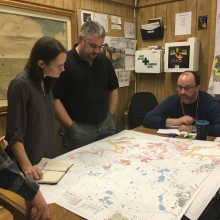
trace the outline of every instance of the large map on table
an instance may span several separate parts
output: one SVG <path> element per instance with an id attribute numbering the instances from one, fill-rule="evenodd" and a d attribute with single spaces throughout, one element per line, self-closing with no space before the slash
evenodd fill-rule
<path id="1" fill-rule="evenodd" d="M 61 41 L 67 49 L 67 31 L 66 22 L 62 21 L 54 20 L 23 15 L 13 14 L 2 12 L 0 12 L 0 75 L 1 79 L 0 88 L 0 100 L 5 100 L 6 98 L 8 85 L 13 78 L 21 71 L 23 70 L 27 62 L 31 49 L 36 41 L 40 38 L 44 36 L 50 36 L 55 38 Z"/>
<path id="2" fill-rule="evenodd" d="M 194 197 L 208 178 L 209 174 L 218 167 L 220 154 L 220 144 L 215 142 L 174 139 L 155 136 L 132 131 L 124 131 L 115 135 L 63 155 L 58 158 L 64 160 L 73 162 L 74 164 L 68 172 L 57 185 L 53 186 L 43 185 L 41 189 L 44 195 L 60 205 L 87 219 L 94 219 L 98 220 L 109 219 L 137 220 L 141 219 L 152 220 L 157 220 L 161 219 L 166 220 L 180 219 Z"/>

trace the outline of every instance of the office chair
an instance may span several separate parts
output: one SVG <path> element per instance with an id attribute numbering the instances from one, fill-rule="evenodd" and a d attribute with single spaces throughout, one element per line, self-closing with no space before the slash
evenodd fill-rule
<path id="1" fill-rule="evenodd" d="M 147 113 L 155 108 L 158 104 L 158 102 L 156 98 L 153 93 L 149 92 L 138 92 L 133 95 L 127 109 L 124 113 L 125 125 L 125 129 L 132 129 L 141 125 L 146 114 Z"/>

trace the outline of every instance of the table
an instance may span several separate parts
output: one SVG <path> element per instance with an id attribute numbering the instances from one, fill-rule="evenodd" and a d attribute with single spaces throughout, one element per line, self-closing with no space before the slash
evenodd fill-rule
<path id="1" fill-rule="evenodd" d="M 18 195 L 12 192 L 6 190 L 0 189 L 0 204 L 8 210 L 13 215 L 13 219 L 16 220 L 31 220 L 29 219 L 31 218 L 26 218 L 24 217 L 25 209 L 24 199 Z M 80 217 L 73 213 L 58 205 L 54 203 L 48 205 L 51 212 L 51 220 L 65 219 L 66 220 L 82 220 L 85 218 Z M 36 210 L 33 210 L 31 217 L 33 217 L 31 219 L 34 219 L 34 215 L 36 212 Z"/>
<path id="2" fill-rule="evenodd" d="M 135 131 L 141 132 L 143 133 L 156 135 L 164 137 L 168 137 L 167 136 L 166 134 L 158 134 L 156 133 L 158 129 L 144 128 L 146 127 L 140 126 L 139 127 L 132 129 Z M 210 141 L 214 141 L 216 137 L 212 136 L 207 136 L 207 139 L 205 140 Z M 182 138 L 181 136 L 177 136 L 174 138 Z"/>
<path id="3" fill-rule="evenodd" d="M 14 220 L 23 220 L 28 219 L 24 217 L 25 208 L 24 199 L 18 195 L 12 192 L 6 190 L 0 189 L 0 205 L 4 206 L 6 209 L 12 213 Z M 53 204 L 49 204 L 49 206 L 51 213 L 51 220 L 63 219 L 68 220 L 81 220 L 85 219 L 77 215 L 54 203 Z M 157 130 L 158 129 L 143 128 L 145 127 L 141 126 L 134 129 L 132 130 L 144 133 L 157 135 L 165 137 L 167 137 L 167 135 L 160 134 L 156 134 Z M 208 141 L 212 141 L 217 137 L 209 136 L 208 136 L 207 139 Z M 181 220 L 188 220 L 188 218 L 184 216 L 183 216 Z M 36 214 L 36 210 L 33 210 L 32 218 L 33 220 L 34 214 L 35 212 Z M 180 138 L 182 137 L 178 136 L 176 137 Z"/>

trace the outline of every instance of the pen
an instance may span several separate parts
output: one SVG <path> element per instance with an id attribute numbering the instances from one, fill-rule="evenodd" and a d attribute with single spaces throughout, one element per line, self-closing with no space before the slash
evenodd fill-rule
<path id="1" fill-rule="evenodd" d="M 46 162 L 41 166 L 41 170 L 46 167 L 46 166 L 48 162 Z"/>

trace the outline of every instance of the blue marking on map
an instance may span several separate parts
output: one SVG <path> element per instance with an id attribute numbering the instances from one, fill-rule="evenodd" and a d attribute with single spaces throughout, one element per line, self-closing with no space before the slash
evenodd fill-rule
<path id="1" fill-rule="evenodd" d="M 55 20 L 45 19 L 35 17 L 31 17 L 29 18 L 35 21 L 41 26 L 42 30 L 44 36 L 47 36 L 54 37 L 61 32 L 64 34 L 66 32 L 66 28 L 65 30 L 64 27 L 65 22 L 63 21 L 59 21 Z"/>
<path id="2" fill-rule="evenodd" d="M 165 178 L 164 176 L 159 176 L 157 182 L 164 182 Z"/>
<path id="3" fill-rule="evenodd" d="M 148 175 L 147 174 L 147 173 L 143 173 L 142 176 Z"/>
<path id="4" fill-rule="evenodd" d="M 113 192 L 108 190 L 104 193 L 111 195 L 113 195 Z"/>
<path id="5" fill-rule="evenodd" d="M 141 167 L 137 167 L 136 170 L 139 170 L 140 168 Z"/>
<path id="6" fill-rule="evenodd" d="M 159 207 L 160 210 L 165 211 L 166 210 L 164 206 L 160 204 Z"/>
<path id="7" fill-rule="evenodd" d="M 163 200 L 163 195 L 160 195 L 158 196 L 160 204 L 159 205 L 159 209 L 163 211 L 167 210 L 166 209 L 162 204 Z"/>
<path id="8" fill-rule="evenodd" d="M 159 195 L 158 197 L 160 202 L 162 202 L 163 198 L 163 195 Z"/>
<path id="9" fill-rule="evenodd" d="M 133 184 L 133 181 L 131 181 L 130 184 Z"/>
<path id="10" fill-rule="evenodd" d="M 114 203 L 108 200 L 107 203 L 108 205 L 112 205 Z"/>
<path id="11" fill-rule="evenodd" d="M 156 181 L 160 182 L 164 182 L 165 178 L 164 176 L 164 172 L 170 172 L 170 170 L 166 168 L 165 169 L 159 170 L 157 171 L 162 174 L 160 175 L 162 176 L 156 177 L 159 179 Z"/>
<path id="12" fill-rule="evenodd" d="M 122 208 L 124 208 L 124 205 L 122 205 Z"/>

